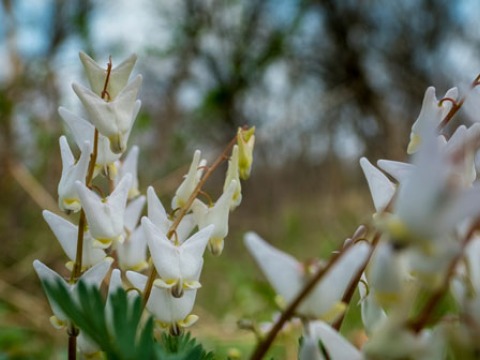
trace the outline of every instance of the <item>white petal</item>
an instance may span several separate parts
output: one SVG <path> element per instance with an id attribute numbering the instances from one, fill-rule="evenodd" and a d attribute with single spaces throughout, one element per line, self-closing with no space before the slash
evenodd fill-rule
<path id="1" fill-rule="evenodd" d="M 375 208 L 378 213 L 382 212 L 389 204 L 395 192 L 395 187 L 393 183 L 379 170 L 370 163 L 366 158 L 362 157 L 360 160 L 360 164 L 367 180 L 374 203 Z"/>
<path id="2" fill-rule="evenodd" d="M 107 87 L 107 91 L 111 99 L 114 99 L 117 95 L 125 86 L 135 64 L 137 57 L 133 54 L 117 66 L 111 69 L 109 80 Z M 79 53 L 80 58 L 87 75 L 91 87 L 94 92 L 100 95 L 103 91 L 107 73 L 107 69 L 101 67 L 91 58 L 83 52 Z"/>
<path id="3" fill-rule="evenodd" d="M 377 163 L 378 167 L 380 168 L 390 175 L 399 182 L 405 181 L 410 175 L 412 171 L 414 171 L 415 166 L 411 164 L 402 162 L 387 160 L 378 160 Z"/>
<path id="4" fill-rule="evenodd" d="M 169 291 L 153 286 L 151 294 L 147 303 L 147 308 L 159 321 L 166 323 L 176 323 L 185 319 L 190 313 L 192 311 L 196 295 L 196 290 L 186 290 L 181 298 L 176 298 L 171 295 Z M 131 271 L 127 271 L 126 276 L 133 286 L 143 292 L 147 280 L 147 276 Z"/>
<path id="5" fill-rule="evenodd" d="M 128 231 L 132 232 L 136 227 L 138 223 L 145 204 L 146 200 L 145 196 L 139 196 L 134 200 L 130 202 L 126 208 L 124 218 L 124 226 Z"/>
<path id="6" fill-rule="evenodd" d="M 168 232 L 170 225 L 165 208 L 156 194 L 154 189 L 151 185 L 147 190 L 148 205 L 148 217 L 152 223 L 156 226 L 165 234 Z"/>
<path id="7" fill-rule="evenodd" d="M 304 281 L 304 277 L 303 266 L 293 257 L 275 248 L 267 243 L 256 234 L 252 232 L 248 232 L 244 238 L 245 245 L 260 267 L 268 280 L 278 294 L 282 296 L 286 302 L 290 302 L 301 289 Z"/>
<path id="8" fill-rule="evenodd" d="M 309 328 L 312 337 L 321 341 L 331 360 L 359 360 L 363 359 L 361 352 L 357 349 L 335 330 L 325 323 L 320 321 L 310 322 Z"/>

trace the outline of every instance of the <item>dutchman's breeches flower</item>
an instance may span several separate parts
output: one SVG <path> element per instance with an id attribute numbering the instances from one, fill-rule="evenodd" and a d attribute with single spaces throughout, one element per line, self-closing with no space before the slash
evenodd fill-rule
<path id="1" fill-rule="evenodd" d="M 367 259 L 371 246 L 365 242 L 359 242 L 346 250 L 346 252 L 342 257 L 319 282 L 309 295 L 299 306 L 296 312 L 299 315 L 309 318 L 322 319 L 326 321 L 332 321 L 345 310 L 345 305 L 340 301 L 351 280 L 360 269 Z M 245 245 L 260 267 L 277 294 L 281 296 L 286 303 L 290 303 L 299 293 L 312 274 L 308 268 L 291 256 L 271 246 L 256 234 L 250 232 L 245 235 Z"/>
<path id="2" fill-rule="evenodd" d="M 114 240 L 122 242 L 124 229 L 124 216 L 128 192 L 131 186 L 132 178 L 128 173 L 120 182 L 113 192 L 104 200 L 83 184 L 79 182 L 76 183 L 77 188 L 81 201 L 89 226 L 89 230 L 91 234 L 98 242 L 98 246 L 108 248 Z"/>
<path id="3" fill-rule="evenodd" d="M 183 181 L 177 189 L 174 197 L 173 197 L 171 205 L 172 209 L 177 209 L 181 208 L 185 205 L 189 198 L 192 194 L 200 179 L 203 173 L 203 169 L 206 165 L 206 161 L 201 160 L 201 153 L 199 150 L 195 150 L 193 158 L 189 170 Z"/>
<path id="4" fill-rule="evenodd" d="M 59 207 L 64 211 L 69 211 L 78 212 L 81 208 L 80 202 L 76 188 L 75 182 L 78 181 L 84 184 L 87 174 L 90 156 L 92 150 L 90 142 L 86 142 L 82 144 L 80 157 L 77 162 L 75 160 L 65 136 L 61 136 L 59 141 L 60 145 L 62 161 L 62 175 L 58 185 Z"/>
<path id="5" fill-rule="evenodd" d="M 127 84 L 129 78 L 137 59 L 136 55 L 133 54 L 117 66 L 110 70 L 109 79 L 106 90 L 106 95 L 109 100 L 114 100 L 117 96 Z M 104 90 L 105 83 L 105 79 L 107 75 L 107 69 L 101 67 L 91 58 L 83 52 L 80 52 L 79 56 L 85 71 L 92 90 L 95 94 L 101 95 Z"/>
<path id="6" fill-rule="evenodd" d="M 113 153 L 122 153 L 126 150 L 128 138 L 130 134 L 132 127 L 141 105 L 141 100 L 136 100 L 138 91 L 141 85 L 142 78 L 139 74 L 132 82 L 122 89 L 116 98 L 109 102 L 104 100 L 97 94 L 87 88 L 77 84 L 73 84 L 74 91 L 82 102 L 88 113 L 93 124 L 99 132 L 110 140 L 110 147 Z"/>
<path id="7" fill-rule="evenodd" d="M 49 211 L 45 210 L 43 212 L 43 217 L 56 237 L 65 253 L 70 260 L 66 266 L 71 270 L 76 259 L 78 231 L 78 226 L 73 224 L 69 221 Z M 87 231 L 84 235 L 82 250 L 82 267 L 88 268 L 102 261 L 106 256 L 105 251 L 94 246 L 94 240 Z"/>
<path id="8" fill-rule="evenodd" d="M 156 194 L 154 189 L 151 185 L 147 190 L 148 218 L 166 237 L 173 222 L 169 217 L 162 203 Z M 191 213 L 184 216 L 181 220 L 176 229 L 172 239 L 176 243 L 181 244 L 187 239 L 197 225 L 193 215 Z"/>
<path id="9" fill-rule="evenodd" d="M 85 272 L 78 280 L 81 281 L 88 286 L 93 286 L 100 287 L 100 286 L 109 270 L 113 260 L 112 258 L 106 258 L 106 259 L 97 264 Z M 47 283 L 52 283 L 59 281 L 63 282 L 73 294 L 78 283 L 72 284 L 68 283 L 57 273 L 38 260 L 33 261 L 34 268 L 42 283 L 49 282 Z M 61 310 L 57 303 L 50 298 L 47 293 L 47 296 L 54 316 L 50 318 L 52 325 L 57 328 L 62 328 L 68 325 L 69 320 Z"/>
<path id="10" fill-rule="evenodd" d="M 173 296 L 180 297 L 184 294 L 184 289 L 196 289 L 201 286 L 197 279 L 203 265 L 203 255 L 209 239 L 214 228 L 214 225 L 210 225 L 200 230 L 181 244 L 176 244 L 171 240 L 146 217 L 142 219 L 142 224 L 155 268 L 160 278 L 154 281 L 154 285 L 161 288 L 170 290 Z"/>
<path id="11" fill-rule="evenodd" d="M 85 142 L 92 142 L 94 138 L 95 128 L 91 123 L 71 112 L 64 107 L 60 107 L 58 111 L 71 133 L 75 142 L 80 149 Z M 110 146 L 110 140 L 101 134 L 99 134 L 98 141 L 97 156 L 96 160 L 94 178 L 102 170 L 107 174 L 110 179 L 115 179 L 117 171 L 115 163 L 121 156 L 121 154 L 116 154 L 111 151 Z"/>
<path id="12" fill-rule="evenodd" d="M 195 301 L 197 289 L 190 289 L 185 291 L 182 297 L 178 298 L 173 296 L 168 289 L 156 287 L 152 287 L 152 292 L 147 303 L 146 307 L 153 315 L 161 326 L 165 328 L 169 328 L 171 333 L 178 335 L 181 329 L 192 325 L 198 320 L 198 316 L 191 314 Z M 145 275 L 131 271 L 127 271 L 126 276 L 133 286 L 143 292 L 148 278 Z M 198 280 L 200 273 L 196 273 L 196 279 Z"/>
<path id="13" fill-rule="evenodd" d="M 224 240 L 228 233 L 228 222 L 230 209 L 233 197 L 237 188 L 236 180 L 232 180 L 227 188 L 219 198 L 213 207 L 209 207 L 196 198 L 192 206 L 193 213 L 200 229 L 207 227 L 211 224 L 216 225 L 210 236 L 208 247 L 213 255 L 219 255 L 222 253 L 224 245 Z"/>

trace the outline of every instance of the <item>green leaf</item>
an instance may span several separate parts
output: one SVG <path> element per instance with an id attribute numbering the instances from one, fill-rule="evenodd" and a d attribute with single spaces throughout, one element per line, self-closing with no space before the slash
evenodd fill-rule
<path id="1" fill-rule="evenodd" d="M 149 319 L 143 329 L 140 322 L 142 313 L 141 298 L 137 297 L 130 301 L 124 289 L 119 289 L 114 293 L 110 295 L 110 311 L 107 311 L 105 302 L 98 288 L 94 287 L 87 287 L 83 282 L 79 282 L 72 293 L 61 280 L 54 283 L 45 282 L 44 287 L 48 295 L 54 300 L 69 319 L 92 340 L 99 345 L 106 354 L 108 359 L 123 360 L 152 359 L 154 346 L 153 335 L 153 320 Z"/>

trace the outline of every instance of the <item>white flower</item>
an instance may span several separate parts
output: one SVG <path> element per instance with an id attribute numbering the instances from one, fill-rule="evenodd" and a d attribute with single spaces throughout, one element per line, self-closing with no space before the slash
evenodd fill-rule
<path id="1" fill-rule="evenodd" d="M 122 269 L 130 269 L 138 271 L 145 269 L 148 265 L 146 260 L 147 254 L 147 241 L 142 226 L 137 226 L 140 217 L 146 201 L 145 196 L 140 196 L 130 203 L 127 206 L 124 217 L 124 237 L 125 239 L 123 243 L 117 243 L 117 251 L 119 264 Z"/>
<path id="2" fill-rule="evenodd" d="M 124 88 L 132 71 L 137 59 L 136 55 L 133 54 L 117 66 L 111 69 L 106 91 L 110 100 L 115 99 L 120 91 Z M 86 73 L 88 79 L 92 90 L 95 94 L 101 95 L 104 89 L 105 82 L 107 73 L 107 69 L 100 66 L 90 57 L 83 52 L 79 52 L 79 56 Z"/>
<path id="3" fill-rule="evenodd" d="M 361 268 L 367 259 L 370 249 L 370 245 L 364 242 L 359 242 L 346 250 L 346 252 L 325 275 L 298 308 L 297 313 L 306 317 L 320 318 L 329 321 L 333 320 L 345 309 L 345 305 L 341 303 L 341 299 L 351 280 Z M 250 232 L 245 235 L 245 245 L 260 267 L 276 292 L 289 304 L 304 287 L 312 272 L 294 258 L 268 244 L 255 233 Z"/>
<path id="4" fill-rule="evenodd" d="M 76 183 L 78 193 L 80 197 L 83 209 L 84 209 L 91 235 L 99 242 L 98 245 L 106 248 L 110 246 L 113 240 L 123 241 L 124 221 L 124 216 L 127 198 L 132 179 L 131 175 L 126 175 L 120 182 L 113 192 L 106 199 L 102 199 L 95 193 L 89 189 L 83 184 L 79 182 Z"/>
<path id="5" fill-rule="evenodd" d="M 139 187 L 137 166 L 138 164 L 139 149 L 138 146 L 133 146 L 129 152 L 119 168 L 119 173 L 115 180 L 115 185 L 117 185 L 123 177 L 127 174 L 131 174 L 133 180 L 131 186 L 129 190 L 128 199 L 130 200 L 136 197 L 140 194 Z"/>
<path id="6" fill-rule="evenodd" d="M 194 306 L 197 289 L 186 290 L 183 296 L 179 298 L 173 297 L 168 289 L 160 288 L 154 286 L 148 299 L 146 307 L 160 323 L 164 327 L 168 327 L 172 333 L 178 334 L 181 328 L 190 326 L 198 320 L 198 316 L 190 314 Z M 147 281 L 147 276 L 131 271 L 127 271 L 126 276 L 133 286 L 143 292 Z M 196 273 L 197 281 L 201 273 Z"/>
<path id="7" fill-rule="evenodd" d="M 86 142 L 82 145 L 80 159 L 76 162 L 65 136 L 61 136 L 59 141 L 60 145 L 62 162 L 62 175 L 58 185 L 59 207 L 64 211 L 71 211 L 76 212 L 80 210 L 81 206 L 77 191 L 75 186 L 75 182 L 78 181 L 85 183 L 90 160 L 91 148 L 90 142 Z"/>
<path id="8" fill-rule="evenodd" d="M 42 213 L 45 220 L 56 237 L 65 253 L 71 261 L 66 266 L 71 270 L 76 259 L 77 244 L 78 238 L 78 226 L 73 224 L 67 220 L 49 211 L 45 210 Z M 84 233 L 82 252 L 82 268 L 88 268 L 102 261 L 106 256 L 105 252 L 101 249 L 95 248 L 93 245 L 93 240 L 88 231 Z"/>
<path id="9" fill-rule="evenodd" d="M 111 258 L 107 258 L 97 264 L 82 274 L 77 283 L 73 284 L 68 283 L 57 273 L 38 260 L 33 261 L 34 268 L 42 282 L 47 282 L 52 283 L 58 281 L 63 282 L 73 294 L 79 281 L 81 281 L 86 285 L 99 287 L 108 272 L 113 261 Z M 61 310 L 59 306 L 47 294 L 47 297 L 54 315 L 50 319 L 53 326 L 57 328 L 64 328 L 68 323 L 68 318 Z"/>
<path id="10" fill-rule="evenodd" d="M 437 100 L 434 87 L 428 87 L 425 93 L 420 113 L 417 119 L 413 125 L 408 146 L 407 153 L 411 154 L 417 151 L 420 144 L 423 140 L 424 132 L 433 127 L 437 127 L 449 112 L 453 105 L 451 101 L 445 101 L 441 103 Z M 458 88 L 452 88 L 447 91 L 444 98 L 449 98 L 456 101 L 458 96 Z"/>
<path id="11" fill-rule="evenodd" d="M 255 141 L 255 127 L 252 127 L 246 130 L 238 127 L 237 136 L 237 142 L 239 149 L 239 174 L 240 178 L 245 180 L 249 178 L 253 161 L 253 152 Z"/>
<path id="12" fill-rule="evenodd" d="M 196 198 L 192 205 L 192 211 L 200 229 L 202 229 L 212 224 L 216 226 L 210 237 L 209 242 L 209 249 L 213 255 L 219 255 L 222 253 L 224 245 L 224 239 L 228 233 L 228 221 L 230 208 L 234 194 L 237 188 L 236 180 L 232 180 L 227 188 L 219 198 L 213 207 L 209 207 Z"/>
<path id="13" fill-rule="evenodd" d="M 86 141 L 93 143 L 95 128 L 91 123 L 66 109 L 66 108 L 61 107 L 57 110 L 71 132 L 77 146 L 81 148 Z M 121 154 L 115 154 L 110 149 L 110 140 L 101 134 L 99 134 L 97 152 L 97 156 L 94 176 L 98 175 L 98 171 L 103 169 L 108 175 L 110 179 L 114 179 L 117 173 L 115 162 L 120 158 Z"/>
<path id="14" fill-rule="evenodd" d="M 319 343 L 321 343 L 330 360 L 360 360 L 364 358 L 361 352 L 357 349 L 335 330 L 325 323 L 321 321 L 313 321 L 308 324 L 308 328 L 306 332 L 302 346 L 299 353 L 299 360 L 321 360 L 326 359 L 320 351 Z"/>
<path id="15" fill-rule="evenodd" d="M 142 224 L 155 268 L 161 279 L 155 280 L 154 284 L 161 288 L 170 289 L 173 295 L 178 297 L 182 296 L 184 289 L 195 289 L 200 287 L 197 274 L 200 272 L 203 265 L 203 255 L 214 226 L 211 225 L 197 232 L 181 244 L 176 245 L 146 217 L 142 218 Z"/>
<path id="16" fill-rule="evenodd" d="M 167 235 L 168 232 L 174 221 L 169 218 L 165 209 L 162 203 L 156 194 L 154 189 L 151 185 L 147 190 L 148 206 L 148 218 L 163 234 Z M 181 243 L 185 241 L 191 233 L 195 226 L 197 225 L 194 218 L 193 214 L 187 214 L 182 219 L 176 229 L 173 239 L 175 243 Z"/>
<path id="17" fill-rule="evenodd" d="M 387 216 L 386 228 L 390 233 L 392 240 L 399 245 L 416 244 L 423 248 L 426 253 L 431 252 L 436 245 L 445 244 L 451 234 L 461 222 L 480 213 L 480 189 L 476 187 L 464 188 L 463 182 L 451 181 L 455 178 L 456 170 L 449 158 L 449 154 L 442 150 L 442 146 L 439 142 L 435 130 L 431 128 L 430 133 L 426 131 L 421 145 L 413 160 L 414 166 L 405 180 L 400 183 L 393 209 L 394 216 Z"/>
<path id="18" fill-rule="evenodd" d="M 116 98 L 109 102 L 105 101 L 101 97 L 90 90 L 80 85 L 74 83 L 72 86 L 75 92 L 83 104 L 90 116 L 91 121 L 101 134 L 107 137 L 110 141 L 110 147 L 113 153 L 122 153 L 126 150 L 128 138 L 130 134 L 132 127 L 141 105 L 141 101 L 136 99 L 142 81 L 142 77 L 139 75 L 120 92 Z"/>
<path id="19" fill-rule="evenodd" d="M 203 173 L 203 168 L 206 164 L 205 160 L 200 161 L 201 152 L 197 149 L 194 153 L 193 159 L 188 172 L 183 181 L 180 185 L 176 191 L 175 196 L 173 197 L 171 205 L 172 209 L 182 208 L 186 203 L 200 180 Z"/>
<path id="20" fill-rule="evenodd" d="M 238 145 L 234 145 L 231 156 L 228 162 L 228 167 L 224 185 L 223 191 L 226 192 L 230 184 L 233 179 L 236 183 L 236 188 L 233 195 L 232 200 L 230 207 L 230 211 L 234 209 L 240 205 L 242 199 L 241 186 L 239 175 L 239 150 Z"/>

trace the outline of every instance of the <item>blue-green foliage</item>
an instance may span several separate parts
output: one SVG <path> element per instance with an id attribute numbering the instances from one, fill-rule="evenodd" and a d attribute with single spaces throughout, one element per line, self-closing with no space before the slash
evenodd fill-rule
<path id="1" fill-rule="evenodd" d="M 208 353 L 187 334 L 179 336 L 171 336 L 164 333 L 160 342 L 156 342 L 153 335 L 154 322 L 151 316 L 144 324 L 141 320 L 143 309 L 141 297 L 129 298 L 123 289 L 118 289 L 115 293 L 111 294 L 109 303 L 110 311 L 107 311 L 104 298 L 96 287 L 87 287 L 82 281 L 77 285 L 74 294 L 68 290 L 64 283 L 59 281 L 52 283 L 43 283 L 44 287 L 49 297 L 54 300 L 69 319 L 86 335 L 101 347 L 108 359 L 119 360 L 153 359 L 178 360 L 209 360 L 214 358 L 212 353 Z"/>

